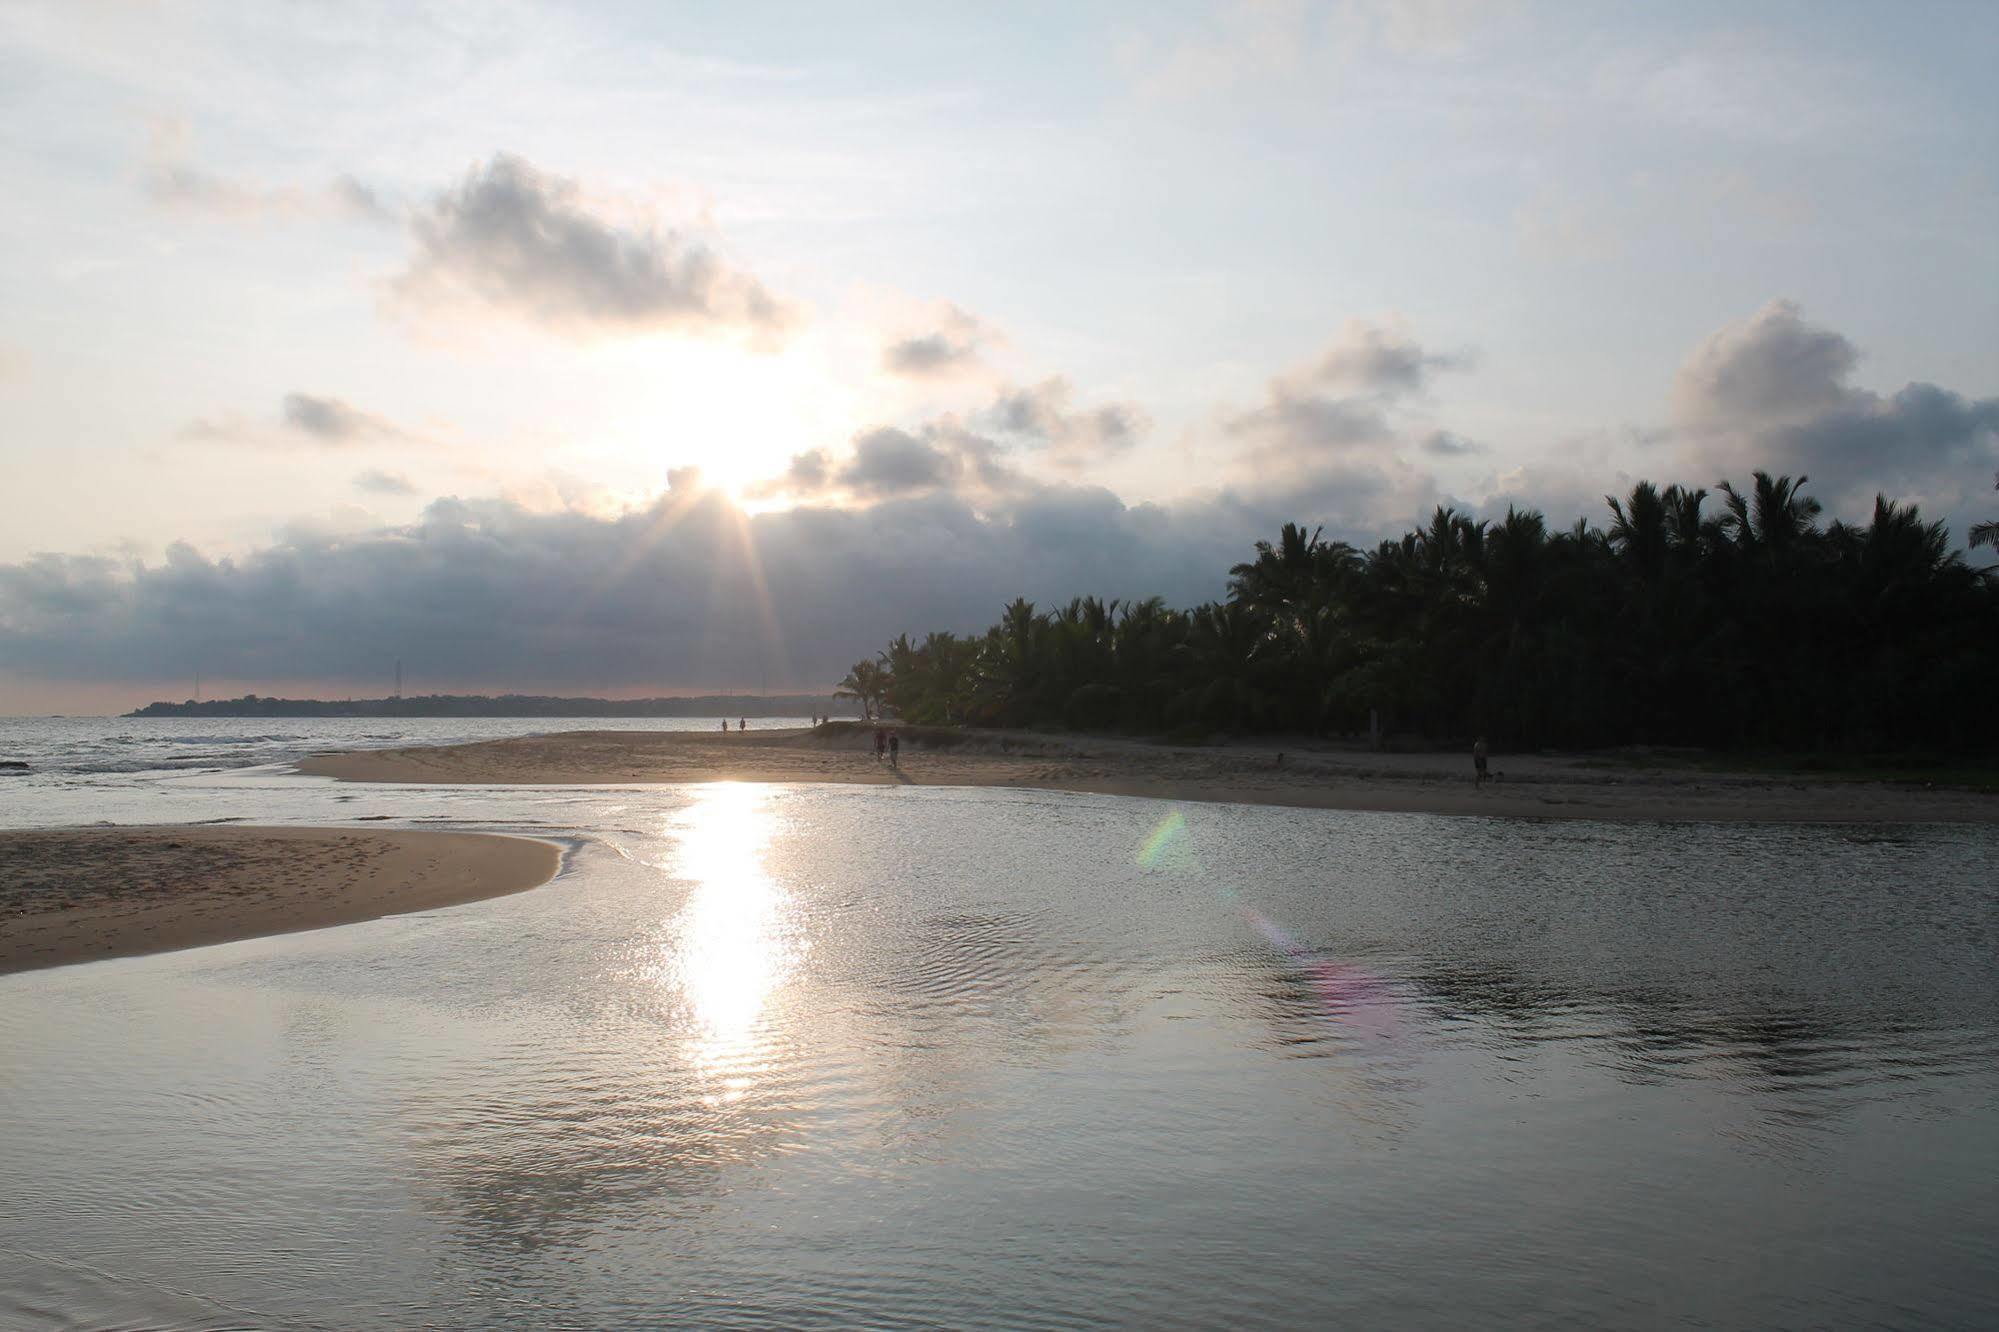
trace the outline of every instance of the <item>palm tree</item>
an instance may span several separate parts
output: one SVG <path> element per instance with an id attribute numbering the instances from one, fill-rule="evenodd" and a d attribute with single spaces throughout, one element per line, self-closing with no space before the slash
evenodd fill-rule
<path id="1" fill-rule="evenodd" d="M 1626 502 L 1605 496 L 1614 519 L 1606 535 L 1611 548 L 1634 567 L 1641 579 L 1648 581 L 1658 576 L 1663 567 L 1671 530 L 1667 504 L 1655 485 L 1648 481 L 1642 481 L 1633 487 Z"/>
<path id="2" fill-rule="evenodd" d="M 1265 626 L 1259 614 L 1238 603 L 1212 603 L 1197 608 L 1190 618 L 1188 635 L 1180 650 L 1183 689 L 1176 707 L 1187 720 L 1196 719 L 1235 730 L 1249 729 L 1262 721 L 1267 699 L 1258 682 L 1260 662 L 1256 649 L 1265 638 Z"/>
<path id="3" fill-rule="evenodd" d="M 1999 551 L 1999 521 L 1986 521 L 1972 526 L 1969 531 L 1969 546 L 1974 549 L 1983 546 L 1989 546 Z M 1995 489 L 1999 489 L 1999 476 L 1995 476 Z"/>
<path id="4" fill-rule="evenodd" d="M 856 662 L 834 691 L 834 697 L 854 698 L 861 703 L 864 720 L 872 720 L 879 716 L 881 702 L 889 682 L 888 675 L 877 661 Z"/>
<path id="5" fill-rule="evenodd" d="M 1553 529 L 1538 512 L 1514 509 L 1492 524 L 1447 507 L 1366 555 L 1295 522 L 1230 570 L 1227 599 L 1180 611 L 1155 598 L 1128 603 L 1080 597 L 1047 613 L 1018 598 L 982 636 L 897 637 L 874 663 L 858 663 L 841 687 L 874 715 L 884 700 L 904 718 L 988 725 L 1065 723 L 1078 728 L 1360 729 L 1375 708 L 1394 726 L 1445 739 L 1485 728 L 1522 744 L 1600 744 L 1660 739 L 1689 744 L 1999 746 L 1999 712 L 1964 708 L 1999 668 L 1999 579 L 1969 567 L 1941 525 L 1880 496 L 1869 524 L 1824 526 L 1804 479 L 1757 472 L 1750 488 L 1719 483 L 1719 513 L 1705 515 L 1706 490 L 1639 481 L 1624 497 L 1607 497 L 1609 525 Z M 1975 545 L 1999 547 L 1999 523 L 1974 527 Z"/>
<path id="6" fill-rule="evenodd" d="M 1742 495 L 1725 479 L 1718 484 L 1728 509 L 1723 518 L 1724 529 L 1743 550 L 1762 549 L 1774 558 L 1790 553 L 1816 532 L 1816 521 L 1823 509 L 1817 500 L 1801 493 L 1808 476 L 1774 478 L 1760 470 L 1753 473 L 1754 484 L 1751 496 Z"/>

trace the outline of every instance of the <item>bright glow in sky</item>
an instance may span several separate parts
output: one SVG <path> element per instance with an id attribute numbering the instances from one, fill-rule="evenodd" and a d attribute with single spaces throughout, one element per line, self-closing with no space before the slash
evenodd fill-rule
<path id="1" fill-rule="evenodd" d="M 1526 502 L 1563 524 L 1641 476 L 1706 484 L 1759 467 L 1810 473 L 1831 514 L 1860 512 L 1880 487 L 1954 523 L 1990 515 L 1999 419 L 1999 102 L 1988 86 L 1999 8 L 1979 3 L 1611 6 L 1438 0 L 1025 7 L 383 3 L 322 6 L 28 2 L 0 8 L 0 163 L 11 205 L 0 212 L 0 710 L 60 702 L 87 656 L 97 682 L 180 679 L 193 648 L 88 618 L 113 601 L 136 617 L 184 560 L 320 570 L 332 546 L 405 542 L 438 498 L 504 506 L 541 541 L 573 518 L 592 541 L 696 470 L 758 518 L 767 564 L 803 529 L 851 519 L 876 539 L 965 522 L 1001 565 L 1007 532 L 1048 558 L 1036 595 L 1099 590 L 1104 550 L 1051 545 L 1050 512 L 1139 542 L 1108 562 L 1137 594 L 1212 595 L 1189 571 L 1292 517 L 1368 542 L 1451 501 L 1484 512 Z M 937 622 L 879 625 L 862 606 L 828 608 L 823 653 L 798 639 L 802 685 L 878 627 L 961 628 L 990 620 L 997 576 L 923 603 Z M 926 551 L 893 568 L 865 542 L 828 584 L 903 597 L 938 576 Z M 253 653 L 213 671 L 249 683 L 346 677 Z M 660 689 L 725 682 L 725 657 L 653 662 Z M 481 681 L 556 686 L 575 677 L 544 654 Z"/>

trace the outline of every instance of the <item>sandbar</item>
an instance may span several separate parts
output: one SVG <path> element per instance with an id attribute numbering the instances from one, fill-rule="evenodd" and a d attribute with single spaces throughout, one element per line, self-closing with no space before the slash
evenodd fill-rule
<path id="1" fill-rule="evenodd" d="M 1999 796 L 1975 790 L 1902 784 L 1593 766 L 1588 755 L 1496 755 L 1497 780 L 1475 788 L 1467 755 L 1381 753 L 1321 743 L 1253 743 L 1189 747 L 1114 738 L 904 727 L 899 769 L 874 759 L 872 727 L 837 722 L 815 728 L 741 732 L 575 731 L 458 745 L 313 755 L 296 765 L 306 774 L 357 782 L 531 785 L 695 783 L 720 780 L 1031 788 L 1197 801 L 1394 812 L 1594 820 L 1865 823 L 1999 822 Z"/>
<path id="2" fill-rule="evenodd" d="M 560 847 L 530 838 L 458 832 L 196 825 L 192 826 L 75 828 L 0 832 L 0 973 L 182 948 L 341 924 L 523 891 L 550 880 L 560 867 Z"/>

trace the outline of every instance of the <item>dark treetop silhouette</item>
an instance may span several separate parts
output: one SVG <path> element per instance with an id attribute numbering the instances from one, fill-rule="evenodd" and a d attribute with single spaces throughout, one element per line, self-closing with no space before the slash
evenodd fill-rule
<path id="1" fill-rule="evenodd" d="M 1757 472 L 1747 491 L 1722 481 L 1712 513 L 1706 490 L 1642 483 L 1609 504 L 1610 525 L 1551 532 L 1539 512 L 1514 510 L 1490 523 L 1441 507 L 1426 527 L 1364 553 L 1293 524 L 1231 571 L 1227 600 L 1185 610 L 1083 597 L 1049 613 L 1017 599 L 983 635 L 902 636 L 849 675 L 844 692 L 916 722 L 1001 726 L 1056 724 L 1089 729 L 1363 732 L 1374 709 L 1385 726 L 1441 739 L 1484 733 L 1509 746 L 1645 743 L 1728 748 L 1970 750 L 1999 739 L 1990 686 L 1999 668 L 1999 583 L 1952 551 L 1944 524 L 1923 522 L 1915 508 L 1878 499 L 1869 523 L 1820 525 L 1820 507 L 1797 480 Z"/>

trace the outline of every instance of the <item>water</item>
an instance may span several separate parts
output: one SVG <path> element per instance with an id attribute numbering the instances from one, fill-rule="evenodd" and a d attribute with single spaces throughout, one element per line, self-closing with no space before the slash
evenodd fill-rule
<path id="1" fill-rule="evenodd" d="M 290 822 L 394 821 L 530 830 L 573 846 L 563 877 L 526 895 L 338 929 L 0 979 L 0 1326 L 355 1327 L 1130 1325 L 1990 1326 L 1999 1316 L 1999 999 L 1992 829 L 1593 825 L 1168 804 L 1106 797 L 914 787 L 348 788 L 257 769 L 107 786 L 92 799 L 117 822 L 239 814 Z"/>
<path id="2" fill-rule="evenodd" d="M 120 774 L 208 772 L 286 762 L 321 751 L 453 744 L 570 730 L 716 731 L 719 718 L 546 718 L 481 717 L 389 718 L 188 718 L 0 717 L 0 760 L 21 760 L 30 763 L 30 777 L 104 779 Z M 808 726 L 809 718 L 745 718 L 752 730 Z"/>

